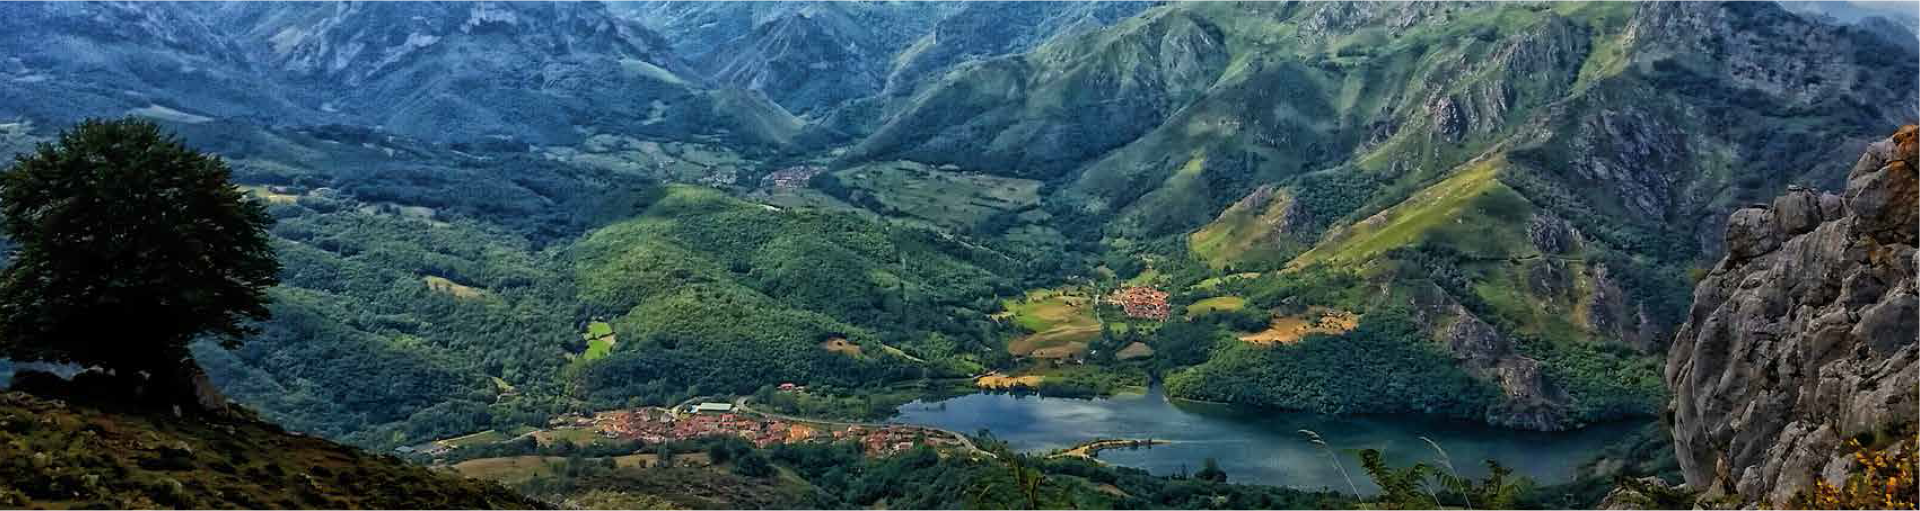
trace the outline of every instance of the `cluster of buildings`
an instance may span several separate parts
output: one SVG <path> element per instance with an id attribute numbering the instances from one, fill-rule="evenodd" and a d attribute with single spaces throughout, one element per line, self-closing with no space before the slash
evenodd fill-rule
<path id="1" fill-rule="evenodd" d="M 769 186 L 776 189 L 792 189 L 805 187 L 810 179 L 814 176 L 825 171 L 825 167 L 814 165 L 799 165 L 780 169 L 770 173 L 762 179 Z"/>
<path id="2" fill-rule="evenodd" d="M 1129 318 L 1143 319 L 1166 320 L 1170 315 L 1169 293 L 1150 287 L 1138 286 L 1121 287 L 1111 294 L 1110 300 L 1119 304 Z"/>
<path id="3" fill-rule="evenodd" d="M 908 450 L 917 445 L 924 444 L 938 448 L 958 444 L 957 440 L 944 433 L 917 427 L 897 425 L 877 426 L 867 426 L 853 425 L 841 430 L 834 431 L 832 435 L 835 442 L 846 440 L 858 442 L 869 456 L 888 456 Z"/>
<path id="4" fill-rule="evenodd" d="M 430 457 L 436 457 L 443 456 L 451 452 L 453 448 L 452 446 L 441 442 L 428 442 L 419 445 L 403 446 L 394 449 L 395 452 L 402 455 L 418 455 Z"/>
<path id="5" fill-rule="evenodd" d="M 900 452 L 922 443 L 937 446 L 956 444 L 957 440 L 942 432 L 906 425 L 868 426 L 855 425 L 829 431 L 825 426 L 734 412 L 731 405 L 723 403 L 703 403 L 689 406 L 681 414 L 669 409 L 653 407 L 595 413 L 586 423 L 607 438 L 659 443 L 719 436 L 738 436 L 759 447 L 791 443 L 852 441 L 861 444 L 869 455 L 884 456 Z M 569 419 L 570 425 L 578 419 Z"/>

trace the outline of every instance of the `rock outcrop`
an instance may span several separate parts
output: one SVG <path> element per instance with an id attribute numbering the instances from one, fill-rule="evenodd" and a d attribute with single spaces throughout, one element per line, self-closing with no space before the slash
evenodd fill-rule
<path id="1" fill-rule="evenodd" d="M 1563 388 L 1546 378 L 1542 362 L 1521 354 L 1514 339 L 1502 335 L 1492 326 L 1469 311 L 1444 290 L 1431 283 L 1415 290 L 1410 297 L 1416 321 L 1435 334 L 1437 343 L 1468 373 L 1495 386 L 1501 393 L 1501 400 L 1485 412 L 1486 423 L 1509 428 L 1540 431 L 1564 430 L 1574 425 L 1568 409 L 1570 397 Z"/>
<path id="2" fill-rule="evenodd" d="M 1889 139 L 1871 145 L 1851 171 L 1843 195 L 1795 188 L 1769 205 L 1742 209 L 1730 216 L 1726 236 L 1727 255 L 1697 287 L 1690 315 L 1676 336 L 1669 355 L 1666 379 L 1673 392 L 1673 433 L 1679 460 L 1689 486 L 1750 505 L 1782 506 L 1817 478 L 1842 482 L 1851 460 L 1841 448 L 1843 441 L 1915 420 L 1920 348 L 1916 343 L 1916 221 L 1920 219 L 1920 180 L 1916 180 L 1916 127 L 1907 125 Z"/>

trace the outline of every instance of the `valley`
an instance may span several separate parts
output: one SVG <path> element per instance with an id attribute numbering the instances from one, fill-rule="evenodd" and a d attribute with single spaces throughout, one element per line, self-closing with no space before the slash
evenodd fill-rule
<path id="1" fill-rule="evenodd" d="M 245 4 L 200 8 L 180 4 L 30 3 L 0 5 L 0 109 L 0 155 L 31 155 L 83 118 L 142 119 L 229 167 L 237 190 L 262 209 L 278 276 L 243 344 L 195 340 L 182 356 L 227 398 L 292 431 L 499 482 L 549 502 L 585 507 L 751 507 L 1320 506 L 1393 493 L 1343 476 L 1372 448 L 1392 467 L 1447 458 L 1469 476 L 1499 479 L 1483 460 L 1596 506 L 1599 481 L 1681 474 L 1661 437 L 1674 426 L 1676 334 L 1697 334 L 1697 284 L 1723 282 L 1723 259 L 1754 244 L 1727 234 L 1741 213 L 1786 191 L 1845 190 L 1860 152 L 1920 117 L 1920 37 L 1896 14 L 1769 2 L 1083 2 L 694 2 Z M 988 495 L 971 484 L 1022 485 L 1026 469 L 1063 482 L 1054 495 Z M 1145 442 L 1146 448 L 1091 449 L 1100 441 Z"/>
<path id="2" fill-rule="evenodd" d="M 943 457 L 984 460 L 996 457 L 959 431 L 989 432 L 986 437 L 1028 454 L 1088 458 L 1171 476 L 1198 469 L 1201 460 L 1213 459 L 1242 482 L 1310 490 L 1344 486 L 1334 462 L 1299 433 L 1303 430 L 1319 432 L 1344 464 L 1357 466 L 1359 449 L 1377 449 L 1394 462 L 1413 462 L 1442 457 L 1497 461 L 1544 484 L 1561 484 L 1576 477 L 1583 462 L 1601 455 L 1615 441 L 1646 425 L 1632 421 L 1602 424 L 1564 433 L 1524 433 L 1459 421 L 1281 412 L 1168 398 L 1156 387 L 1102 398 L 1069 398 L 987 393 L 918 400 L 904 404 L 884 422 L 852 422 L 769 413 L 752 407 L 752 397 L 707 402 L 691 401 L 669 408 L 650 407 L 556 416 L 542 429 L 527 428 L 510 435 L 489 431 L 397 449 L 404 455 L 470 476 L 515 483 L 553 476 L 552 470 L 566 462 L 566 456 L 497 455 L 523 451 L 637 453 L 605 456 L 618 467 L 710 466 L 713 462 L 699 453 L 668 457 L 632 446 L 661 446 L 735 438 L 762 449 L 785 445 L 830 445 L 850 441 L 868 458 L 891 458 L 925 445 Z M 1484 466 L 1462 467 L 1464 474 L 1484 476 Z M 1364 480 L 1361 490 L 1370 494 L 1380 489 Z"/>

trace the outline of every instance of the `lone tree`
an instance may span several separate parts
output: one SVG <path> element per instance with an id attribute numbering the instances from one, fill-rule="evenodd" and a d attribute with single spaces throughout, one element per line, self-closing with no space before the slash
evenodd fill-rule
<path id="1" fill-rule="evenodd" d="M 137 394 L 172 406 L 194 396 L 193 379 L 198 372 L 187 346 L 197 338 L 214 338 L 231 350 L 256 329 L 249 323 L 269 317 L 264 290 L 276 284 L 279 267 L 264 229 L 272 222 L 262 205 L 250 200 L 230 182 L 230 171 L 221 159 L 192 150 L 148 121 L 130 120 L 88 120 L 30 154 L 17 155 L 12 166 L 0 171 L 0 221 L 16 247 L 8 265 L 0 274 L 0 356 L 101 367 L 136 383 Z"/>

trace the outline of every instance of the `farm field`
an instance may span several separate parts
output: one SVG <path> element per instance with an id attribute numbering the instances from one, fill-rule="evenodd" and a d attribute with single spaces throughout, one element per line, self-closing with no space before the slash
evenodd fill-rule
<path id="1" fill-rule="evenodd" d="M 437 443 L 456 448 L 477 445 L 481 445 L 501 442 L 509 439 L 509 435 L 496 430 L 486 430 L 480 432 L 439 441 Z"/>
<path id="2" fill-rule="evenodd" d="M 1034 388 L 1039 386 L 1044 381 L 1045 377 L 1041 375 L 1010 375 L 994 372 L 975 379 L 975 384 L 978 388 L 997 390 L 1003 390 L 1021 387 Z"/>
<path id="3" fill-rule="evenodd" d="M 257 198 L 264 201 L 268 204 L 282 205 L 297 204 L 300 195 L 278 192 L 269 187 L 258 185 L 244 185 L 238 187 Z"/>
<path id="4" fill-rule="evenodd" d="M 1302 315 L 1275 318 L 1268 329 L 1239 337 L 1241 341 L 1259 345 L 1277 345 L 1297 343 L 1309 334 L 1323 334 L 1336 335 L 1350 331 L 1358 326 L 1360 317 L 1350 312 L 1317 308 Z"/>
<path id="5" fill-rule="evenodd" d="M 835 176 L 846 186 L 870 194 L 882 205 L 909 216 L 942 226 L 963 228 L 975 225 L 1000 212 L 1021 210 L 1038 204 L 1041 182 L 1032 180 L 1002 177 L 937 168 L 913 162 L 895 161 L 861 165 L 835 172 Z"/>
<path id="6" fill-rule="evenodd" d="M 1256 278 L 1262 275 L 1260 272 L 1242 272 L 1215 277 L 1209 277 L 1191 286 L 1190 289 L 1197 290 L 1210 290 L 1227 283 L 1242 280 Z"/>
<path id="7" fill-rule="evenodd" d="M 1067 358 L 1084 354 L 1090 341 L 1099 336 L 1101 324 L 1094 316 L 1092 299 L 1076 290 L 1038 290 L 1030 292 L 1024 299 L 1006 301 L 1003 316 L 1009 318 L 1017 325 L 1031 333 L 1016 339 L 1007 345 L 1009 352 L 1017 356 L 1028 356 L 1038 358 Z"/>
<path id="8" fill-rule="evenodd" d="M 429 289 L 461 299 L 476 299 L 485 297 L 485 292 L 477 288 L 464 285 L 442 277 L 434 276 L 426 276 L 422 279 Z"/>
<path id="9" fill-rule="evenodd" d="M 1135 393 L 1145 391 L 1149 377 L 1142 369 L 1125 366 L 1106 366 L 1039 360 L 1022 368 L 1005 372 L 992 372 L 974 379 L 974 387 L 987 390 L 1013 390 L 1017 389 L 1051 391 L 1057 395 L 1098 396 L 1113 393 Z M 1151 355 L 1152 349 L 1137 341 L 1133 359 Z"/>
<path id="10" fill-rule="evenodd" d="M 1244 298 L 1236 296 L 1220 296 L 1203 299 L 1190 304 L 1187 308 L 1186 317 L 1192 318 L 1214 312 L 1231 312 L 1243 309 L 1247 303 Z"/>
<path id="11" fill-rule="evenodd" d="M 579 428 L 559 428 L 534 432 L 533 436 L 537 442 L 543 445 L 555 444 L 562 441 L 578 445 L 588 445 L 603 442 L 607 440 L 593 429 Z"/>
<path id="12" fill-rule="evenodd" d="M 616 336 L 610 324 L 602 321 L 596 321 L 589 324 L 583 336 L 587 341 L 587 350 L 581 355 L 582 360 L 589 361 L 597 360 L 604 357 L 610 353 L 617 340 Z"/>
<path id="13" fill-rule="evenodd" d="M 1117 352 L 1116 351 L 1115 357 L 1120 360 L 1128 360 L 1151 357 L 1155 353 L 1154 349 L 1144 343 L 1136 341 L 1127 345 Z"/>
<path id="14" fill-rule="evenodd" d="M 831 352 L 837 353 L 851 357 L 859 358 L 864 356 L 863 348 L 858 344 L 851 342 L 844 338 L 836 337 L 823 342 L 820 346 L 821 348 Z"/>

